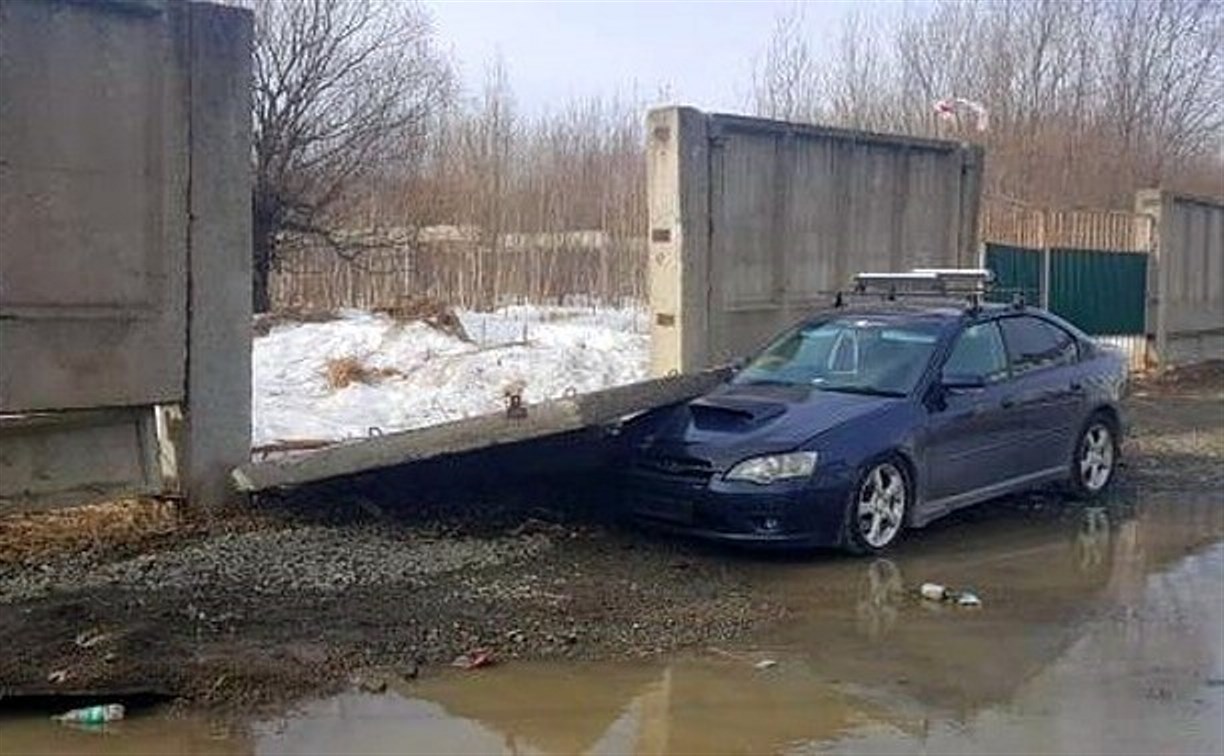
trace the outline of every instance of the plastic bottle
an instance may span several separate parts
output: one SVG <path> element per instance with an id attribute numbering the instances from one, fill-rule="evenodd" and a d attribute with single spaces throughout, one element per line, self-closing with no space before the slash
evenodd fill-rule
<path id="1" fill-rule="evenodd" d="M 966 591 L 960 593 L 956 600 L 959 606 L 966 607 L 977 608 L 981 606 L 982 602 L 974 593 Z"/>
<path id="2" fill-rule="evenodd" d="M 125 707 L 121 704 L 106 704 L 74 709 L 54 717 L 56 721 L 89 724 L 97 724 L 122 720 L 125 715 Z"/>

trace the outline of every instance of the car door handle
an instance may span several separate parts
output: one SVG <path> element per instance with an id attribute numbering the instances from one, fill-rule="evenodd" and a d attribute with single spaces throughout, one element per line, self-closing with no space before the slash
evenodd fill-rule
<path id="1" fill-rule="evenodd" d="M 1082 383 L 1078 381 L 1072 381 L 1069 387 L 1071 392 L 1074 393 L 1079 394 L 1084 392 L 1084 387 Z"/>

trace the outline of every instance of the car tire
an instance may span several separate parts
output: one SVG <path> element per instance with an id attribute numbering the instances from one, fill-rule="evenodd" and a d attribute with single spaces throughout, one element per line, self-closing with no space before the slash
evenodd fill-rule
<path id="1" fill-rule="evenodd" d="M 894 454 L 864 465 L 851 491 L 843 525 L 843 545 L 852 554 L 873 555 L 884 552 L 900 539 L 912 504 L 914 487 L 907 465 Z"/>
<path id="2" fill-rule="evenodd" d="M 1094 499 L 1103 495 L 1111 486 L 1116 476 L 1120 454 L 1117 425 L 1106 413 L 1098 412 L 1090 416 L 1077 437 L 1070 463 L 1069 487 L 1074 496 L 1084 499 Z"/>

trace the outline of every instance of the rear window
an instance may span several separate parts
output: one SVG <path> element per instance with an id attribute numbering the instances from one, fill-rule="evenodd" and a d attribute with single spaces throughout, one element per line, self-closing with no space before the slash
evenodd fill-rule
<path id="1" fill-rule="evenodd" d="M 1008 370 L 1008 357 L 997 325 L 994 321 L 971 326 L 961 333 L 943 369 L 944 375 L 957 375 L 980 376 L 988 382 L 994 382 L 1006 377 Z"/>
<path id="2" fill-rule="evenodd" d="M 1002 319 L 1000 324 L 1014 375 L 1018 375 L 1044 368 L 1075 363 L 1078 358 L 1078 349 L 1075 338 L 1065 330 L 1044 320 L 1029 315 Z"/>

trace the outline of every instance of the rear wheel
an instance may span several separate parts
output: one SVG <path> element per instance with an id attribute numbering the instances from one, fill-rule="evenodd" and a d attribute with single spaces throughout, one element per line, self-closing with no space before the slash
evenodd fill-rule
<path id="1" fill-rule="evenodd" d="M 1114 425 L 1104 414 L 1097 414 L 1092 416 L 1086 424 L 1078 439 L 1071 464 L 1071 488 L 1076 495 L 1085 498 L 1096 498 L 1106 491 L 1113 480 L 1116 469 L 1118 456 L 1118 442 Z"/>
<path id="2" fill-rule="evenodd" d="M 890 458 L 869 464 L 860 478 L 852 496 L 845 523 L 846 535 L 845 542 L 851 552 L 863 554 L 872 554 L 884 551 L 897 540 L 903 528 L 911 496 L 911 486 L 902 464 Z"/>

